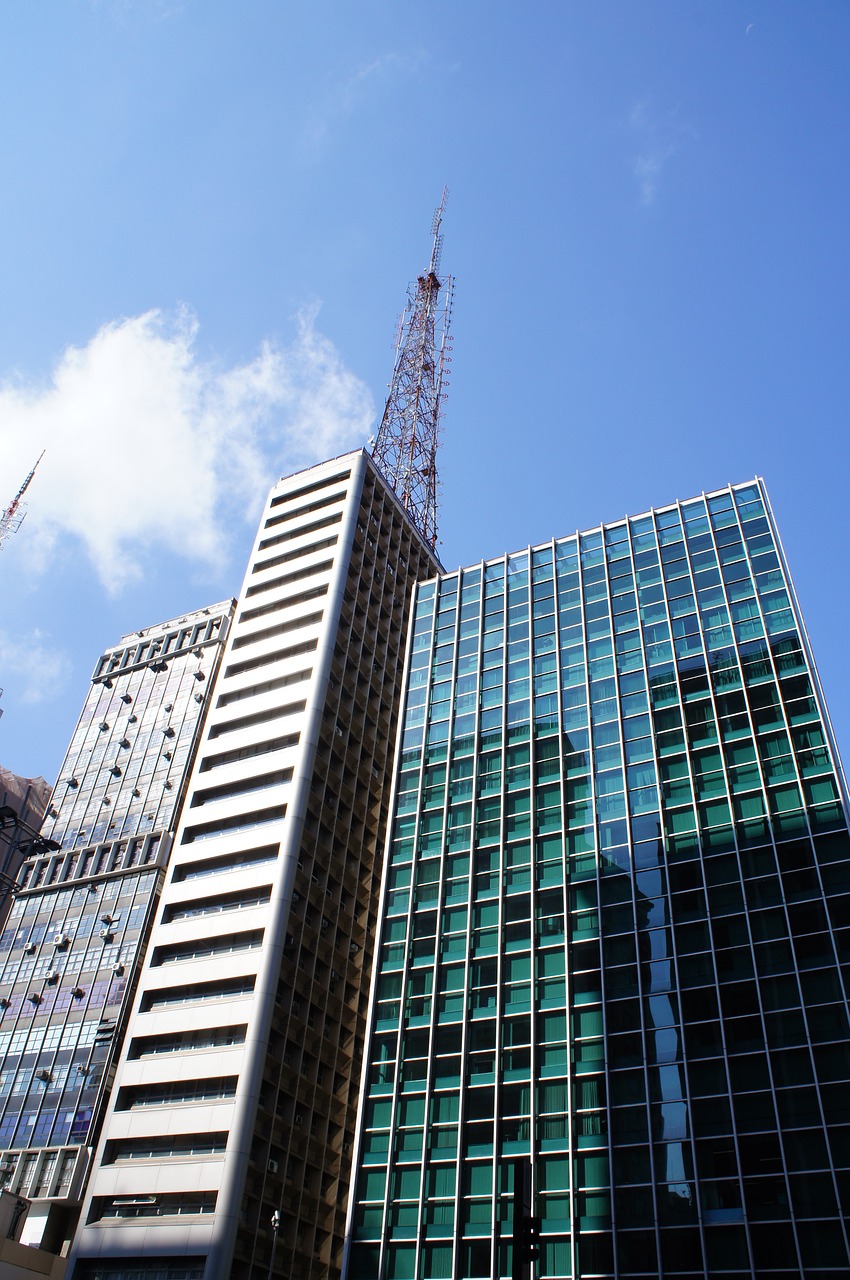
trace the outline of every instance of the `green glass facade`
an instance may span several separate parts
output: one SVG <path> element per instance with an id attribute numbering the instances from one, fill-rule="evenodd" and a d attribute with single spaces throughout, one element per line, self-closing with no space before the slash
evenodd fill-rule
<path id="1" fill-rule="evenodd" d="M 530 1156 L 542 1239 L 538 1277 L 695 1277 L 837 1280 L 850 1269 L 845 1219 L 850 1210 L 850 856 L 844 789 L 802 623 L 761 482 L 757 480 L 443 576 L 416 588 L 402 737 L 399 745 L 350 1210 L 347 1280 L 461 1280 L 511 1275 L 512 1157 Z"/>

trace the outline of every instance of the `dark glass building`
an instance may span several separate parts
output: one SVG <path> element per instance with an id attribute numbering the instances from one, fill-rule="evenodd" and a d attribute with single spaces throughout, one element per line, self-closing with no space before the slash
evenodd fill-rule
<path id="1" fill-rule="evenodd" d="M 750 1280 L 837 1280 L 850 1274 L 846 1219 L 850 1209 L 850 1028 L 846 996 L 850 955 L 850 845 L 845 788 L 809 646 L 763 485 L 757 480 L 447 574 L 416 588 L 357 1137 L 346 1280 L 419 1280 L 511 1276 L 514 1160 L 529 1157 L 542 1238 L 536 1276 Z"/>

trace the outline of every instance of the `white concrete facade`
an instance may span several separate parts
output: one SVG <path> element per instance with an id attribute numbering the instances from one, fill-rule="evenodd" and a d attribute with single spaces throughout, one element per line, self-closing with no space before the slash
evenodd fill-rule
<path id="1" fill-rule="evenodd" d="M 287 1049 L 269 1074 L 269 1056 L 289 965 L 304 963 L 292 924 L 293 902 L 302 910 L 320 876 L 305 865 L 304 828 L 317 779 L 319 738 L 342 740 L 341 721 L 328 722 L 343 627 L 359 611 L 352 566 L 365 562 L 373 597 L 363 596 L 363 621 L 371 600 L 391 599 L 395 619 L 406 611 L 406 600 L 392 595 L 396 569 L 378 563 L 365 518 L 367 495 L 380 506 L 388 548 L 395 529 L 421 577 L 435 562 L 365 452 L 357 451 L 281 481 L 269 494 L 241 592 L 192 774 L 91 1177 L 73 1257 L 77 1275 L 108 1277 L 136 1258 L 142 1275 L 182 1261 L 186 1278 L 264 1275 L 274 1241 L 267 1222 L 272 1207 L 285 1207 L 284 1173 L 267 1143 L 281 1132 Z M 329 1027 L 339 954 L 355 960 L 362 947 L 337 925 L 332 949 L 329 920 L 323 915 L 309 954 L 315 982 L 324 983 Z M 384 786 L 391 743 L 378 742 L 381 765 L 370 764 L 377 798 Z M 326 844 L 345 863 L 345 843 L 327 819 Z M 239 1230 L 263 1238 L 233 1263 Z M 288 1131 L 301 1124 L 301 1113 L 288 1108 Z M 362 745 L 355 734 L 345 750 L 356 750 L 361 769 Z M 358 975 L 351 989 L 356 1017 L 360 987 Z M 404 646 L 398 645 L 396 681 L 400 678 Z M 362 665 L 370 648 L 368 638 L 356 661 Z M 335 1195 L 324 1172 L 320 1189 Z M 294 1024 L 276 1039 L 294 1038 Z"/>

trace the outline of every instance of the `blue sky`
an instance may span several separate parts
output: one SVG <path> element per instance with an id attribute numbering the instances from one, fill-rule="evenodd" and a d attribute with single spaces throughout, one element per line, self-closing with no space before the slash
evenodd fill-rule
<path id="1" fill-rule="evenodd" d="M 441 556 L 449 568 L 761 473 L 767 480 L 841 743 L 850 752 L 850 699 L 841 639 L 850 629 L 842 552 L 850 540 L 847 500 L 850 10 L 842 0 L 804 5 L 768 0 L 665 2 L 622 0 L 433 0 L 425 7 L 384 0 L 68 0 L 0 8 L 0 497 L 4 506 L 43 446 L 47 448 L 23 527 L 0 553 L 1 763 L 21 773 L 55 776 L 99 651 L 124 633 L 237 593 L 263 492 L 280 474 L 366 440 L 387 390 L 395 324 L 408 282 L 427 262 L 430 214 L 448 184 L 443 268 L 456 276 L 453 373 L 442 452 Z"/>

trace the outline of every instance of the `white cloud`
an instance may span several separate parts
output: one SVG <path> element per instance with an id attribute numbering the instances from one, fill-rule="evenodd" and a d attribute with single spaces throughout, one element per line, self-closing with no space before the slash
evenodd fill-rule
<path id="1" fill-rule="evenodd" d="M 22 702 L 31 704 L 53 699 L 65 687 L 72 669 L 70 660 L 64 652 L 52 648 L 48 643 L 50 637 L 37 628 L 30 633 L 14 638 L 0 630 L 0 672 L 4 681 L 11 679 Z"/>
<path id="2" fill-rule="evenodd" d="M 27 551 L 34 571 L 44 568 L 60 543 L 70 537 L 80 542 L 104 585 L 113 592 L 140 575 L 144 555 L 161 547 L 197 563 L 212 564 L 226 553 L 228 523 L 253 517 L 268 485 L 278 476 L 364 441 L 374 414 L 368 388 L 345 367 L 332 343 L 315 329 L 316 308 L 300 316 L 296 338 L 288 348 L 265 343 L 251 363 L 223 369 L 199 360 L 195 348 L 198 323 L 187 310 L 168 318 L 157 310 L 104 325 L 84 347 L 68 347 L 58 360 L 48 386 L 34 387 L 6 379 L 0 386 L 0 500 L 7 502 L 43 447 L 47 451 L 28 496 Z"/>
<path id="3" fill-rule="evenodd" d="M 637 183 L 641 203 L 646 206 L 653 204 L 656 198 L 662 172 L 667 163 L 674 155 L 682 138 L 694 136 L 693 131 L 678 119 L 678 107 L 663 116 L 652 111 L 646 102 L 640 101 L 633 104 L 629 117 L 629 129 L 637 145 L 637 153 L 632 160 L 632 170 Z"/>

